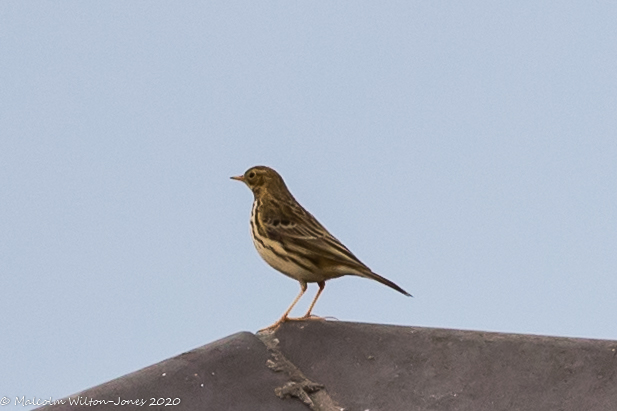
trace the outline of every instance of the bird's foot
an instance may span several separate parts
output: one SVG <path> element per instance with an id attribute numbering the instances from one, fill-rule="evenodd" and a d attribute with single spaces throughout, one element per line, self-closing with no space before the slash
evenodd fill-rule
<path id="1" fill-rule="evenodd" d="M 288 315 L 285 315 L 282 317 L 273 324 L 265 328 L 259 330 L 258 332 L 272 332 L 279 328 L 280 326 L 283 322 L 297 320 L 294 318 L 290 318 L 286 316 Z"/>
<path id="2" fill-rule="evenodd" d="M 322 317 L 311 314 L 307 314 L 301 317 L 283 317 L 277 321 L 273 324 L 269 326 L 259 330 L 260 333 L 265 332 L 272 332 L 279 328 L 282 323 L 286 322 L 297 321 L 314 320 L 318 320 L 325 321 L 329 318 L 334 318 L 332 317 Z"/>
<path id="3" fill-rule="evenodd" d="M 280 319 L 273 324 L 267 327 L 263 328 L 257 331 L 260 333 L 268 332 L 272 332 L 279 328 L 282 323 L 288 319 Z"/>

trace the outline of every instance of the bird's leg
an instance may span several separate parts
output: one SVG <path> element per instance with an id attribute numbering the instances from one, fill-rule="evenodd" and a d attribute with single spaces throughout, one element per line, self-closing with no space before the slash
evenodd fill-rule
<path id="1" fill-rule="evenodd" d="M 322 317 L 314 316 L 311 315 L 311 312 L 317 300 L 323 291 L 325 287 L 325 281 L 320 281 L 322 282 L 318 282 L 319 289 L 315 297 L 309 307 L 305 315 L 297 319 L 300 319 L 298 320 L 313 319 L 323 319 Z"/>
<path id="2" fill-rule="evenodd" d="M 307 283 L 303 281 L 300 281 L 301 290 L 300 292 L 289 307 L 285 312 L 281 318 L 272 325 L 258 331 L 264 331 L 278 328 L 280 324 L 288 320 L 289 320 L 288 315 L 299 300 L 306 291 L 307 287 Z"/>

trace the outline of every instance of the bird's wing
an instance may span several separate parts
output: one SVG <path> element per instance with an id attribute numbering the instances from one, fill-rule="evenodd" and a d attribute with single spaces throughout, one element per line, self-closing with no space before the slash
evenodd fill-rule
<path id="1" fill-rule="evenodd" d="M 319 269 L 325 270 L 336 276 L 351 274 L 375 280 L 396 290 L 405 295 L 412 296 L 406 291 L 391 281 L 375 273 L 365 265 L 346 247 L 326 230 L 315 218 L 298 204 L 291 203 L 277 202 L 261 208 L 263 212 L 258 216 L 260 228 L 270 240 L 277 241 L 280 245 L 295 262 L 302 265 L 310 264 Z M 305 266 L 310 270 L 310 265 Z"/>
<path id="2" fill-rule="evenodd" d="M 301 253 L 307 257 L 318 256 L 323 263 L 336 264 L 342 264 L 359 271 L 371 270 L 359 260 L 353 253 L 331 234 L 307 211 L 296 204 L 280 204 L 276 207 L 267 207 L 271 212 L 266 212 L 261 215 L 261 221 L 269 237 L 274 240 L 281 242 L 283 246 L 291 252 Z"/>

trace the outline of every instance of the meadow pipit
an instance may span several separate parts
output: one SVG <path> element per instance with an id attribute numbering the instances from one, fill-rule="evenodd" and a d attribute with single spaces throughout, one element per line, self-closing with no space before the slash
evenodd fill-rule
<path id="1" fill-rule="evenodd" d="M 302 320 L 311 318 L 311 312 L 325 285 L 325 281 L 346 275 L 353 275 L 375 280 L 392 288 L 407 296 L 411 295 L 391 281 L 373 272 L 359 260 L 339 241 L 333 236 L 307 211 L 297 202 L 288 189 L 280 175 L 273 169 L 263 166 L 249 168 L 243 175 L 231 178 L 245 183 L 252 191 L 254 195 L 250 224 L 252 239 L 259 254 L 271 267 L 300 282 L 301 291 L 280 319 L 267 329 L 275 328 L 283 322 L 290 320 Z M 289 313 L 307 289 L 307 283 L 316 282 L 320 288 L 305 315 L 298 318 L 288 318 Z"/>

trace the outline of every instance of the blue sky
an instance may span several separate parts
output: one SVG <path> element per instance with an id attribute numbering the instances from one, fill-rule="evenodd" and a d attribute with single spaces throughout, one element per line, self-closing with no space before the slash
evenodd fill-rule
<path id="1" fill-rule="evenodd" d="M 260 163 L 279 170 L 296 198 L 373 270 L 400 285 L 415 296 L 409 299 L 376 282 L 350 276 L 329 282 L 314 313 L 350 321 L 592 338 L 617 339 L 617 100 L 617 5 L 613 2 L 287 2 L 107 1 L 24 2 L 7 0 L 0 3 L 0 269 L 3 296 L 0 300 L 0 397 L 60 398 L 240 331 L 255 331 L 276 321 L 298 292 L 298 284 L 268 267 L 258 256 L 249 238 L 250 190 L 228 178 Z M 296 313 L 304 312 L 318 287 L 311 285 Z"/>

